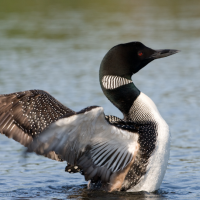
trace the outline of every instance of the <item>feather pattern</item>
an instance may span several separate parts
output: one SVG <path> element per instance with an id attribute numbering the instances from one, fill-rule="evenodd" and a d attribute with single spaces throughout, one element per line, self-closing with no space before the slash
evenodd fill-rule
<path id="1" fill-rule="evenodd" d="M 104 87 L 104 88 L 109 89 L 115 89 L 119 87 L 133 82 L 131 81 L 133 80 L 129 80 L 125 78 L 117 76 L 113 76 L 107 75 L 105 77 L 104 75 L 102 79 L 102 83 Z"/>
<path id="2" fill-rule="evenodd" d="M 25 146 L 28 146 L 34 137 L 37 137 L 45 128 L 49 126 L 49 124 L 55 121 L 64 115 L 75 112 L 68 108 L 67 108 L 45 91 L 39 90 L 30 90 L 28 91 L 20 92 L 4 95 L 0 95 L 0 132 L 10 138 L 12 138 L 20 143 Z M 59 156 L 54 153 L 56 152 L 50 152 L 44 156 L 46 156 L 52 159 L 56 160 L 60 160 Z"/>
<path id="3" fill-rule="evenodd" d="M 104 112 L 102 107 L 94 107 L 88 111 L 82 111 L 69 117 L 65 117 L 51 124 L 49 128 L 43 132 L 41 134 L 37 139 L 33 141 L 29 147 L 29 151 L 34 151 L 40 154 L 48 153 L 50 151 L 54 151 L 58 154 L 71 165 L 76 165 L 84 171 L 85 177 L 87 180 L 91 179 L 98 174 L 103 181 L 108 181 L 111 174 L 112 173 L 122 170 L 128 165 L 133 158 L 138 139 L 138 134 L 135 132 L 127 131 L 110 124 L 105 118 Z M 94 168 L 88 168 L 92 166 Z"/>

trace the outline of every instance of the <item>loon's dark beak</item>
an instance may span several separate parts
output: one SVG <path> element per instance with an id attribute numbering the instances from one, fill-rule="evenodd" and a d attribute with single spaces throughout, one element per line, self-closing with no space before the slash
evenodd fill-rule
<path id="1" fill-rule="evenodd" d="M 167 49 L 162 49 L 160 50 L 155 50 L 155 52 L 148 58 L 151 59 L 156 59 L 166 57 L 174 54 L 180 52 L 179 50 Z"/>
<path id="2" fill-rule="evenodd" d="M 134 67 L 134 69 L 133 73 L 136 73 L 145 66 L 149 63 L 155 59 L 166 57 L 174 54 L 179 52 L 179 50 L 165 49 L 159 50 L 155 50 L 148 48 L 148 53 L 146 57 L 147 58 L 145 58 L 140 61 L 138 66 Z"/>

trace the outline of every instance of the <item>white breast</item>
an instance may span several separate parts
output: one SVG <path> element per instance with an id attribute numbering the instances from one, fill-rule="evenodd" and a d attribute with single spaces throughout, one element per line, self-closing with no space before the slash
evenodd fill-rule
<path id="1" fill-rule="evenodd" d="M 156 190 L 159 189 L 165 174 L 168 162 L 170 149 L 170 136 L 169 129 L 167 124 L 161 116 L 157 108 L 153 102 L 149 97 L 142 93 L 141 93 L 137 99 L 135 101 L 132 108 L 133 116 L 131 117 L 135 118 L 135 121 L 142 121 L 144 117 L 148 116 L 150 121 L 151 120 L 152 120 L 156 122 L 157 126 L 157 137 L 155 150 L 153 152 L 149 160 L 149 163 L 147 167 L 147 173 L 143 176 L 142 177 L 137 185 L 132 188 L 128 190 L 128 192 L 141 191 L 146 191 L 151 192 Z"/>

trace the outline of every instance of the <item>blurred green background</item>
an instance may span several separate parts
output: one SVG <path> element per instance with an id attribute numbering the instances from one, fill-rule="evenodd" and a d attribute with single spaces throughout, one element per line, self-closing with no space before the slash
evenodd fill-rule
<path id="1" fill-rule="evenodd" d="M 149 42 L 152 38 L 156 38 L 164 43 L 170 41 L 191 38 L 199 35 L 200 2 L 197 0 L 185 1 L 187 0 L 179 0 L 175 1 L 171 0 L 166 1 L 152 0 L 131 1 L 127 0 L 104 0 L 100 1 L 82 0 L 78 1 L 60 0 L 55 1 L 51 0 L 23 0 L 13 1 L 9 0 L 0 2 L 0 19 L 1 39 L 14 37 L 31 39 L 52 40 L 60 40 L 64 41 L 71 40 L 78 41 L 73 43 L 77 48 L 93 46 L 98 47 L 104 45 L 104 40 L 116 43 L 115 41 L 124 42 L 142 38 L 144 42 Z M 90 37 L 90 42 L 87 41 Z M 173 34 L 171 38 L 171 31 Z"/>

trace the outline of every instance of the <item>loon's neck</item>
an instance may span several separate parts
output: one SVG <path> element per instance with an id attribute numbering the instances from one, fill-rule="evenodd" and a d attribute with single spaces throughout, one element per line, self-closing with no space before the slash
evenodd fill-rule
<path id="1" fill-rule="evenodd" d="M 125 118 L 129 113 L 130 109 L 132 106 L 137 97 L 140 95 L 140 92 L 138 88 L 132 82 L 128 84 L 126 84 L 116 88 L 117 89 L 107 89 L 103 86 L 102 81 L 103 80 L 100 80 L 102 89 L 106 97 L 122 112 Z M 130 80 L 132 79 L 128 79 L 126 80 Z"/>

